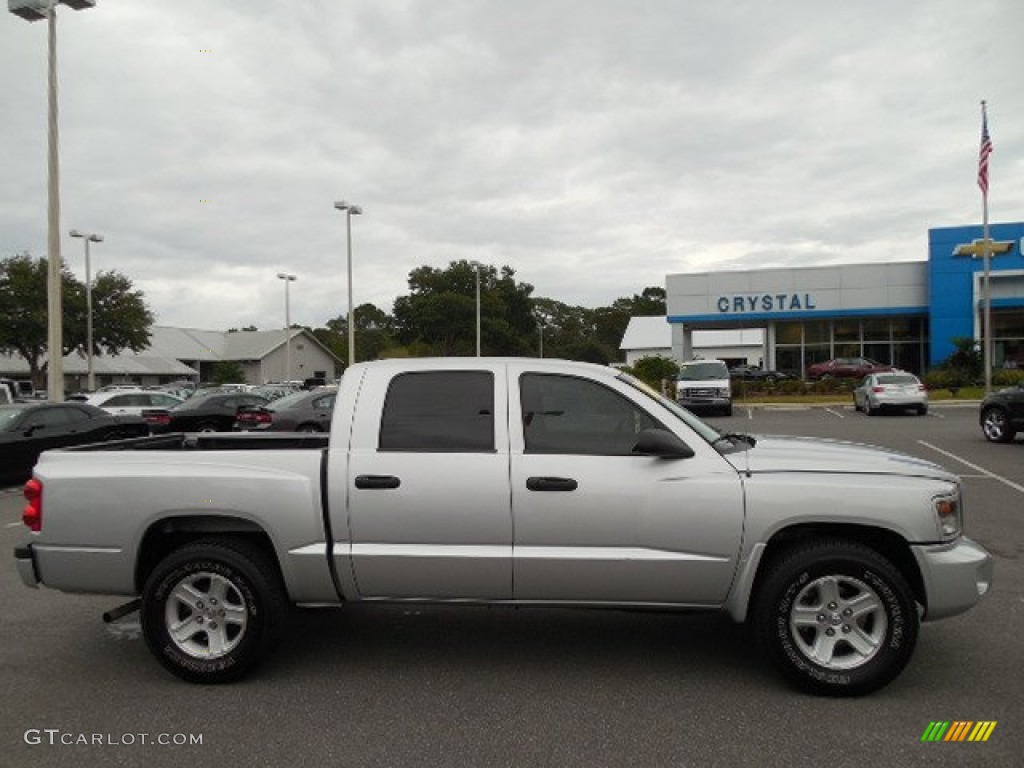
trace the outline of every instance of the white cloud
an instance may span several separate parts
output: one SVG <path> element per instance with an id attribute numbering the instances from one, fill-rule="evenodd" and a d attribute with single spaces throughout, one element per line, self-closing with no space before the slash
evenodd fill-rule
<path id="1" fill-rule="evenodd" d="M 293 319 L 317 326 L 346 309 L 344 218 L 332 202 L 347 197 L 366 209 L 353 223 L 356 303 L 371 301 L 388 309 L 414 267 L 466 257 L 511 267 L 541 295 L 595 306 L 663 282 L 666 273 L 774 265 L 924 258 L 927 228 L 977 222 L 981 209 L 975 179 L 980 98 L 991 103 L 993 219 L 1020 220 L 1024 195 L 1024 59 L 1016 36 L 1024 26 L 1024 7 L 1012 0 L 942 1 L 907 6 L 874 0 L 841 6 L 796 0 L 785 4 L 573 1 L 327 2 L 105 0 L 91 11 L 59 13 L 63 227 L 103 232 L 108 239 L 93 251 L 98 268 L 119 268 L 144 289 L 161 322 L 212 328 L 280 325 L 283 301 L 276 271 L 294 271 Z M 0 256 L 46 250 L 45 27 L 6 14 L 0 24 L 0 101 L 6 105 L 0 161 Z M 64 240 L 64 257 L 81 273 L 77 242 Z"/>

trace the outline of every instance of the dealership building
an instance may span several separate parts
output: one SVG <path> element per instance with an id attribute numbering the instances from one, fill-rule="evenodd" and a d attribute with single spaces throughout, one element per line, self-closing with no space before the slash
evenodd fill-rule
<path id="1" fill-rule="evenodd" d="M 667 309 L 673 357 L 683 360 L 694 358 L 694 331 L 763 328 L 763 367 L 803 373 L 813 363 L 837 357 L 862 356 L 919 373 L 945 360 L 955 350 L 954 338 L 981 339 L 984 314 L 984 259 L 980 257 L 981 226 L 929 229 L 927 260 L 670 275 L 666 277 Z M 994 366 L 1024 368 L 1024 222 L 991 225 L 990 292 Z"/>

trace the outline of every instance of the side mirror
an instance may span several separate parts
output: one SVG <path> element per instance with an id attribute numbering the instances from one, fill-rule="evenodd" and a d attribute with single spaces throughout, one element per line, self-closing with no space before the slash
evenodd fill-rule
<path id="1" fill-rule="evenodd" d="M 675 434 L 663 429 L 647 429 L 640 432 L 632 451 L 635 454 L 671 459 L 691 458 L 695 455 L 694 451 L 682 440 Z"/>

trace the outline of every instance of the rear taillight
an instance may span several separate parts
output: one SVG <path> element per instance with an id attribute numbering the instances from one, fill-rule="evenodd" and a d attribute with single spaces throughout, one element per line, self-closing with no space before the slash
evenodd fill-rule
<path id="1" fill-rule="evenodd" d="M 43 486 L 37 479 L 32 478 L 25 485 L 23 489 L 23 494 L 28 503 L 27 503 L 23 510 L 22 521 L 32 532 L 40 532 L 42 524 L 42 496 Z"/>
<path id="2" fill-rule="evenodd" d="M 877 393 L 881 393 L 885 391 L 885 387 L 883 386 L 876 386 L 872 387 L 872 392 Z"/>
<path id="3" fill-rule="evenodd" d="M 270 413 L 264 412 L 249 412 L 240 412 L 236 417 L 236 421 L 253 425 L 263 425 L 272 423 L 272 417 Z"/>
<path id="4" fill-rule="evenodd" d="M 169 414 L 149 414 L 143 413 L 143 418 L 148 424 L 165 426 L 170 424 L 171 418 Z"/>

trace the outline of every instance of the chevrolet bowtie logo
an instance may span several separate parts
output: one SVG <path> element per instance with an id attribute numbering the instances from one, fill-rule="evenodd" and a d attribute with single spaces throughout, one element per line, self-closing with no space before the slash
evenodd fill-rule
<path id="1" fill-rule="evenodd" d="M 1014 245 L 1013 241 L 997 241 L 981 239 L 977 239 L 969 244 L 963 244 L 956 246 L 953 252 L 954 256 L 984 257 L 987 245 L 987 253 L 991 256 L 1007 253 L 1011 251 Z"/>

